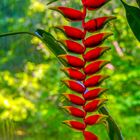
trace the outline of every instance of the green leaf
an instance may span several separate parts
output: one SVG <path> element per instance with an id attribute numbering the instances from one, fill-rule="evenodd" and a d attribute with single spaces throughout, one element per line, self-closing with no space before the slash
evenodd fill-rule
<path id="1" fill-rule="evenodd" d="M 136 0 L 137 3 L 140 8 L 140 0 Z"/>
<path id="2" fill-rule="evenodd" d="M 113 119 L 109 113 L 106 107 L 104 106 L 102 106 L 99 110 L 101 113 L 108 116 L 107 120 L 107 124 L 106 127 L 108 131 L 110 140 L 124 140 L 122 135 L 121 131 L 117 125 L 117 124 Z"/>
<path id="3" fill-rule="evenodd" d="M 49 5 L 59 0 L 51 0 L 46 4 Z"/>
<path id="4" fill-rule="evenodd" d="M 39 39 L 41 39 L 46 45 L 50 50 L 50 51 L 54 53 L 54 54 L 61 62 L 63 64 L 66 66 L 67 64 L 61 59 L 57 57 L 62 54 L 66 54 L 67 52 L 62 48 L 64 47 L 61 47 L 56 39 L 49 33 L 43 30 L 39 29 L 37 29 L 35 33 Z"/>
<path id="5" fill-rule="evenodd" d="M 129 24 L 134 34 L 139 41 L 140 41 L 140 9 L 126 4 L 126 3 L 121 0 L 125 8 L 126 12 L 126 16 Z"/>

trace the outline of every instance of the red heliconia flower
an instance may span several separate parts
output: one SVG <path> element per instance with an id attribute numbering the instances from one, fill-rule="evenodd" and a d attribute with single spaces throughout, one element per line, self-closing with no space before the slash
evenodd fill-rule
<path id="1" fill-rule="evenodd" d="M 106 23 L 111 20 L 117 18 L 113 16 L 108 16 L 110 17 L 101 17 L 90 20 L 87 22 L 86 22 L 84 26 L 85 30 L 89 31 L 87 32 L 92 32 L 97 31 L 103 28 Z"/>
<path id="2" fill-rule="evenodd" d="M 65 15 L 63 16 L 69 20 L 74 21 L 79 21 L 83 20 L 84 16 L 82 12 L 78 10 L 71 8 L 61 6 L 59 7 L 52 7 L 49 9 L 55 10 L 59 12 L 63 15 Z"/>
<path id="3" fill-rule="evenodd" d="M 94 48 L 90 50 L 84 54 L 84 59 L 87 61 L 91 61 L 96 59 L 100 57 L 105 51 L 111 49 L 108 47 L 98 47 Z"/>
<path id="4" fill-rule="evenodd" d="M 71 106 L 64 106 L 62 107 L 70 113 L 68 114 L 70 114 L 76 117 L 83 118 L 85 117 L 85 112 L 78 108 Z"/>
<path id="5" fill-rule="evenodd" d="M 85 100 L 92 100 L 96 98 L 102 93 L 108 89 L 105 88 L 98 87 L 91 90 L 92 89 L 90 89 L 85 92 L 83 96 L 84 96 Z"/>
<path id="6" fill-rule="evenodd" d="M 110 0 L 84 0 L 83 4 L 90 10 L 94 10 L 101 7 L 102 6 Z"/>
<path id="7" fill-rule="evenodd" d="M 96 86 L 102 81 L 108 77 L 109 76 L 99 75 L 94 75 L 90 77 L 86 80 L 84 82 L 85 87 L 91 87 Z"/>
<path id="8" fill-rule="evenodd" d="M 83 31 L 77 28 L 69 26 L 58 26 L 55 28 L 57 28 L 63 31 L 66 35 L 68 37 L 74 40 L 80 40 L 84 38 L 84 36 L 85 36 Z"/>
<path id="9" fill-rule="evenodd" d="M 88 131 L 85 131 L 83 132 L 85 140 L 99 140 L 97 136 L 94 134 Z"/>
<path id="10" fill-rule="evenodd" d="M 84 72 L 87 74 L 93 74 L 99 71 L 105 64 L 109 63 L 109 61 L 103 60 L 96 60 L 98 61 L 94 61 L 89 64 L 86 66 L 85 65 Z"/>
<path id="11" fill-rule="evenodd" d="M 94 47 L 101 44 L 106 38 L 112 35 L 112 33 L 98 33 L 100 34 L 96 34 L 87 38 L 84 42 L 84 45 L 89 48 Z"/>
<path id="12" fill-rule="evenodd" d="M 84 93 L 85 91 L 85 87 L 81 82 L 73 80 L 62 80 L 70 89 L 79 93 Z"/>
<path id="13" fill-rule="evenodd" d="M 99 108 L 107 99 L 100 98 L 100 96 L 106 89 L 101 87 L 97 87 L 102 81 L 108 77 L 107 75 L 97 74 L 106 63 L 110 62 L 106 60 L 97 60 L 106 51 L 110 49 L 109 47 L 98 46 L 108 37 L 112 35 L 112 33 L 101 33 L 93 34 L 92 36 L 88 36 L 88 32 L 93 32 L 98 31 L 104 27 L 107 22 L 115 18 L 115 17 L 111 16 L 107 17 L 107 16 L 95 18 L 86 22 L 87 10 L 94 10 L 99 8 L 110 0 L 82 0 L 82 11 L 62 6 L 50 8 L 59 12 L 67 19 L 71 21 L 80 21 L 82 26 L 81 25 L 81 29 L 69 26 L 60 26 L 55 28 L 57 28 L 64 32 L 64 33 L 68 39 L 64 40 L 59 40 L 65 48 L 67 54 L 59 55 L 59 57 L 64 63 L 65 67 L 61 69 L 67 74 L 70 79 L 64 80 L 63 81 L 69 88 L 75 92 L 80 93 L 80 95 L 76 94 L 63 94 L 72 104 L 71 106 L 64 106 L 63 108 L 67 110 L 71 116 L 81 118 L 82 122 L 75 120 L 68 120 L 63 122 L 74 129 L 82 132 L 84 136 L 85 140 L 99 140 L 96 135 L 86 130 L 88 125 L 93 125 L 98 123 L 103 122 L 106 117 L 105 115 L 92 113 L 89 117 L 90 112 L 97 111 Z M 96 74 L 97 75 L 91 75 Z"/>
<path id="14" fill-rule="evenodd" d="M 74 104 L 79 105 L 81 106 L 85 104 L 85 100 L 83 98 L 73 94 L 63 94 L 68 100 Z"/>
<path id="15" fill-rule="evenodd" d="M 68 63 L 70 65 L 74 67 L 81 68 L 85 65 L 85 61 L 78 57 L 71 55 L 68 54 L 64 55 L 59 55 L 58 57 L 62 59 Z"/>
<path id="16" fill-rule="evenodd" d="M 79 131 L 83 131 L 85 128 L 85 124 L 82 123 L 74 120 L 68 120 L 63 122 L 72 128 Z"/>
<path id="17" fill-rule="evenodd" d="M 67 50 L 78 54 L 83 54 L 85 50 L 84 46 L 83 46 L 80 44 L 74 41 L 70 40 L 65 40 L 61 41 L 64 45 Z"/>
<path id="18" fill-rule="evenodd" d="M 68 68 L 64 67 L 66 68 L 62 68 L 62 69 L 70 78 L 80 81 L 84 80 L 86 76 L 83 72 L 78 69 L 74 68 L 66 67 Z"/>
<path id="19" fill-rule="evenodd" d="M 107 101 L 107 99 L 103 99 L 97 98 L 99 99 L 94 99 L 94 100 L 88 103 L 84 106 L 84 110 L 87 112 L 92 112 L 96 110 L 106 101 Z"/>
<path id="20" fill-rule="evenodd" d="M 84 123 L 85 121 L 86 125 L 92 125 L 97 124 L 103 122 L 103 119 L 104 121 L 107 117 L 107 115 L 100 114 L 96 114 L 96 115 L 89 116 L 85 118 Z"/>

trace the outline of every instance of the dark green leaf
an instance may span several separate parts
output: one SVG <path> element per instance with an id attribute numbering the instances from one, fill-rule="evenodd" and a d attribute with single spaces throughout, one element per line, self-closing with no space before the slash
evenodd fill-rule
<path id="1" fill-rule="evenodd" d="M 103 114 L 108 116 L 107 121 L 107 129 L 109 134 L 110 140 L 123 140 L 123 137 L 119 128 L 117 125 L 117 124 L 110 115 L 108 111 L 104 105 L 103 107 L 101 107 L 99 111 Z"/>
<path id="2" fill-rule="evenodd" d="M 136 0 L 139 7 L 140 7 L 140 0 Z"/>
<path id="3" fill-rule="evenodd" d="M 66 54 L 67 52 L 62 48 L 64 47 L 61 47 L 55 38 L 49 33 L 43 30 L 39 29 L 37 29 L 35 33 L 46 45 L 51 51 L 51 53 L 52 51 L 57 58 L 58 58 L 58 56 L 62 54 Z M 66 64 L 63 60 L 59 59 L 65 66 Z"/>
<path id="4" fill-rule="evenodd" d="M 46 4 L 49 5 L 59 0 L 51 0 Z"/>
<path id="5" fill-rule="evenodd" d="M 129 24 L 134 34 L 139 41 L 140 41 L 140 9 L 132 6 L 127 5 L 126 3 L 121 0 L 125 8 L 126 12 L 126 16 Z"/>

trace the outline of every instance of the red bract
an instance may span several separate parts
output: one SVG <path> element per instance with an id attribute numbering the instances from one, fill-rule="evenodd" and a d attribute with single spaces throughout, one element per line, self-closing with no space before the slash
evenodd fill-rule
<path id="1" fill-rule="evenodd" d="M 99 114 L 95 114 L 97 115 L 93 115 L 86 118 L 84 122 L 88 125 L 93 125 L 99 123 L 100 123 L 108 117 L 105 115 Z"/>
<path id="2" fill-rule="evenodd" d="M 91 35 L 87 32 L 93 32 L 98 31 L 103 28 L 106 23 L 110 20 L 116 18 L 112 16 L 106 17 L 101 17 L 90 20 L 86 22 L 87 9 L 90 10 L 94 10 L 99 8 L 110 0 L 82 0 L 83 7 L 82 12 L 78 10 L 71 8 L 65 7 L 59 6 L 61 7 L 50 8 L 60 12 L 66 18 L 71 21 L 81 21 L 80 25 L 82 29 L 77 28 L 69 26 L 62 26 L 56 27 L 62 30 L 69 39 L 60 41 L 64 46 L 67 53 L 59 56 L 64 63 L 68 67 L 61 68 L 67 75 L 70 79 L 62 81 L 74 92 L 81 93 L 80 95 L 74 94 L 63 94 L 74 106 L 81 106 L 78 108 L 71 106 L 66 106 L 64 107 L 69 113 L 75 117 L 77 117 L 83 121 L 81 122 L 74 120 L 65 121 L 65 123 L 76 130 L 83 132 L 85 140 L 98 140 L 98 137 L 92 133 L 86 130 L 87 125 L 93 125 L 103 121 L 106 116 L 99 114 L 93 116 L 94 112 L 91 116 L 87 116 L 91 113 L 88 113 L 96 111 L 107 99 L 100 98 L 101 93 L 103 93 L 106 89 L 101 87 L 97 87 L 107 76 L 101 74 L 91 75 L 99 72 L 103 66 L 110 61 L 104 60 L 97 60 L 105 51 L 110 49 L 109 47 L 105 47 L 99 46 L 108 37 L 113 33 L 99 33 L 87 37 L 87 35 Z M 71 54 L 68 53 L 71 52 Z"/>
<path id="3" fill-rule="evenodd" d="M 83 132 L 85 140 L 99 140 L 97 136 L 94 134 L 88 131 L 85 131 Z"/>
<path id="4" fill-rule="evenodd" d="M 79 93 L 84 93 L 85 89 L 85 86 L 81 83 L 79 81 L 71 80 L 62 80 L 70 89 Z"/>
<path id="5" fill-rule="evenodd" d="M 110 63 L 108 61 L 104 60 L 96 60 L 98 61 L 94 61 L 86 66 L 85 65 L 84 72 L 87 74 L 93 74 L 99 71 L 105 64 Z"/>
<path id="6" fill-rule="evenodd" d="M 62 107 L 70 113 L 68 114 L 70 114 L 76 117 L 83 118 L 85 117 L 85 112 L 78 108 L 71 106 L 64 106 Z"/>
<path id="7" fill-rule="evenodd" d="M 82 68 L 85 64 L 84 60 L 82 60 L 82 59 L 72 55 L 67 55 L 69 54 L 65 55 L 58 55 L 60 56 L 57 56 L 65 61 L 70 65 L 74 67 Z"/>
<path id="8" fill-rule="evenodd" d="M 106 88 L 102 88 L 98 87 L 99 88 L 90 89 L 85 92 L 84 95 L 85 100 L 92 100 L 96 98 L 102 93 L 107 90 Z"/>
<path id="9" fill-rule="evenodd" d="M 63 17 L 65 17 L 70 20 L 75 21 L 79 21 L 83 20 L 84 17 L 82 12 L 78 10 L 71 8 L 65 7 L 59 6 L 61 7 L 52 7 L 49 9 L 55 10 L 59 12 L 65 16 Z"/>
<path id="10" fill-rule="evenodd" d="M 85 0 L 84 3 L 85 6 L 90 10 L 94 10 L 101 7 L 102 6 L 110 0 Z"/>
<path id="11" fill-rule="evenodd" d="M 61 69 L 70 77 L 70 78 L 81 81 L 85 79 L 86 75 L 78 69 L 74 68 L 65 68 L 67 67 Z"/>
<path id="12" fill-rule="evenodd" d="M 91 21 L 86 22 L 84 26 L 85 30 L 89 31 L 87 32 L 92 32 L 97 31 L 103 28 L 106 23 L 111 20 L 117 18 L 113 16 L 109 16 L 111 17 L 102 17 L 90 20 Z"/>
<path id="13" fill-rule="evenodd" d="M 85 124 L 82 123 L 74 120 L 68 120 L 63 122 L 72 128 L 77 130 L 82 131 L 85 129 Z"/>
<path id="14" fill-rule="evenodd" d="M 92 49 L 85 53 L 87 54 L 84 55 L 84 59 L 87 61 L 91 61 L 96 59 L 100 57 L 105 51 L 111 49 L 108 47 L 97 47 L 93 49 Z"/>
<path id="15" fill-rule="evenodd" d="M 84 106 L 84 110 L 87 112 L 92 112 L 98 109 L 100 105 L 101 105 L 106 101 L 108 100 L 106 99 L 102 99 L 98 98 L 100 99 L 95 99 L 92 101 L 88 103 Z"/>
<path id="16" fill-rule="evenodd" d="M 67 40 L 63 41 L 64 44 L 67 49 L 72 52 L 79 54 L 83 54 L 85 50 L 84 46 L 83 46 L 80 44 L 71 40 Z"/>
<path id="17" fill-rule="evenodd" d="M 75 40 L 80 40 L 84 38 L 84 32 L 77 28 L 69 26 L 58 26 L 60 27 L 55 27 L 63 31 L 66 35 L 68 37 Z"/>
<path id="18" fill-rule="evenodd" d="M 87 87 L 92 87 L 96 86 L 102 81 L 109 76 L 99 75 L 94 75 L 88 78 L 88 79 L 84 81 L 84 85 Z"/>
<path id="19" fill-rule="evenodd" d="M 112 35 L 112 33 L 98 33 L 100 34 L 96 34 L 92 36 L 87 38 L 84 42 L 84 44 L 85 46 L 90 48 L 93 47 L 94 47 L 101 44 L 106 38 Z"/>
<path id="20" fill-rule="evenodd" d="M 80 105 L 81 106 L 85 104 L 85 100 L 83 98 L 73 94 L 64 94 L 65 97 L 71 102 L 77 105 Z"/>

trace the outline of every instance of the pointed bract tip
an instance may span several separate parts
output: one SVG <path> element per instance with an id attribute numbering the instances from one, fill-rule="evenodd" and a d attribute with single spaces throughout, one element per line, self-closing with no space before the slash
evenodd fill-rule
<path id="1" fill-rule="evenodd" d="M 115 16 L 110 16 L 109 15 L 108 20 L 113 20 L 118 18 Z"/>
<path id="2" fill-rule="evenodd" d="M 70 122 L 69 120 L 64 120 L 66 121 L 62 121 L 62 123 L 68 125 L 69 127 L 70 125 L 71 127 Z"/>
<path id="3" fill-rule="evenodd" d="M 56 6 L 52 7 L 49 7 L 48 9 L 57 11 L 58 9 L 58 7 Z"/>
<path id="4" fill-rule="evenodd" d="M 104 34 L 104 39 L 106 39 L 108 37 L 113 35 L 113 33 L 111 32 L 107 33 Z"/>

